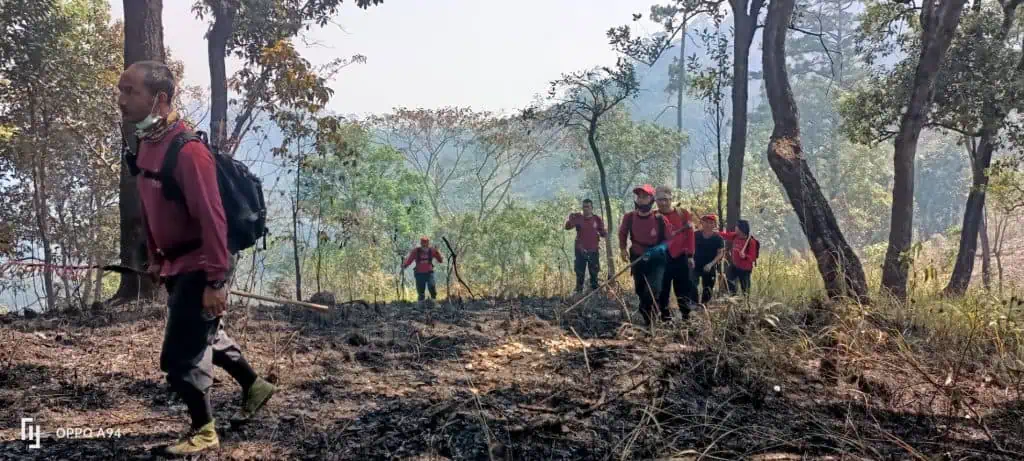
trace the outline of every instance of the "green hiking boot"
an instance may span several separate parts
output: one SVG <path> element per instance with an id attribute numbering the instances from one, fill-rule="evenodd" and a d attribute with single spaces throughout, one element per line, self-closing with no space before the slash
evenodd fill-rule
<path id="1" fill-rule="evenodd" d="M 247 421 L 266 404 L 276 390 L 275 386 L 262 378 L 257 378 L 245 394 L 242 406 L 231 418 L 232 422 L 243 422 Z"/>
<path id="2" fill-rule="evenodd" d="M 219 448 L 219 439 L 215 429 L 215 423 L 211 420 L 210 422 L 198 429 L 189 431 L 185 437 L 174 444 L 169 446 L 165 449 L 165 453 L 172 456 L 185 456 Z"/>

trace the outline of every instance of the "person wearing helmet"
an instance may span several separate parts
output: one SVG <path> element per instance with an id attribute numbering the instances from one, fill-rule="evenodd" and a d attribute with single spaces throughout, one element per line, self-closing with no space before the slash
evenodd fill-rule
<path id="1" fill-rule="evenodd" d="M 423 304 L 425 297 L 425 291 L 429 290 L 431 302 L 436 299 L 436 289 L 433 263 L 435 259 L 439 263 L 443 262 L 443 258 L 437 249 L 430 246 L 430 239 L 425 236 L 420 239 L 420 246 L 412 249 L 402 265 L 402 271 L 415 262 L 414 273 L 419 302 Z"/>
<path id="2" fill-rule="evenodd" d="M 665 262 L 668 250 L 667 240 L 671 227 L 667 219 L 653 212 L 655 190 L 651 185 L 645 184 L 634 189 L 635 199 L 635 210 L 624 214 L 618 233 L 620 250 L 622 259 L 631 262 L 635 291 L 640 301 L 640 311 L 647 325 L 652 325 L 653 317 L 653 308 L 660 293 Z M 627 239 L 630 244 L 627 250 Z"/>

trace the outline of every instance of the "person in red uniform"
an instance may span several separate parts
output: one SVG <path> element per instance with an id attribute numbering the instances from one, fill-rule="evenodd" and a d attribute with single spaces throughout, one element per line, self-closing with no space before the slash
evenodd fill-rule
<path id="1" fill-rule="evenodd" d="M 425 298 L 425 291 L 429 289 L 431 302 L 436 299 L 436 289 L 433 262 L 435 260 L 439 263 L 443 262 L 443 258 L 437 249 L 430 246 L 430 241 L 428 237 L 424 236 L 420 240 L 420 246 L 412 249 L 402 265 L 403 270 L 415 262 L 414 274 L 418 296 L 418 300 L 421 304 Z"/>
<path id="2" fill-rule="evenodd" d="M 650 185 L 645 184 L 634 189 L 635 199 L 635 210 L 625 214 L 618 231 L 619 245 L 622 259 L 634 264 L 631 269 L 636 293 L 640 301 L 640 311 L 647 325 L 653 325 L 653 308 L 661 289 L 664 266 L 668 251 L 667 241 L 671 226 L 666 218 L 653 213 L 655 189 Z M 627 239 L 630 244 L 627 250 Z"/>
<path id="3" fill-rule="evenodd" d="M 726 274 L 728 289 L 731 294 L 737 294 L 737 283 L 744 294 L 749 294 L 750 289 L 752 272 L 759 254 L 759 241 L 751 235 L 749 222 L 745 220 L 738 220 L 735 232 L 721 232 L 721 236 L 731 244 L 731 264 Z"/>
<path id="4" fill-rule="evenodd" d="M 176 136 L 191 129 L 172 109 L 176 80 L 166 64 L 154 61 L 141 61 L 131 65 L 120 77 L 118 104 L 125 121 L 134 124 L 139 141 L 136 164 L 139 169 L 151 175 L 139 175 L 137 185 L 142 211 L 142 225 L 146 235 L 149 271 L 161 278 L 168 292 L 168 316 L 160 358 L 160 366 L 173 390 L 184 400 L 192 420 L 191 430 L 185 438 L 164 450 L 171 455 L 188 455 L 219 447 L 219 443 L 208 392 L 213 382 L 213 366 L 219 366 L 229 373 L 243 388 L 243 404 L 232 420 L 243 421 L 265 405 L 275 390 L 274 386 L 258 376 L 244 358 L 238 346 L 225 332 L 221 316 L 227 306 L 228 282 L 233 268 L 227 244 L 227 224 L 219 190 L 214 158 L 202 143 L 190 142 L 181 148 L 173 176 L 181 190 L 185 204 L 167 200 L 162 191 L 162 183 L 151 174 L 160 172 L 165 153 Z"/>
<path id="5" fill-rule="evenodd" d="M 672 207 L 673 189 L 668 186 L 660 186 L 656 191 L 655 199 L 658 209 L 657 213 L 667 219 L 672 229 L 669 236 L 668 254 L 658 304 L 661 310 L 662 320 L 667 321 L 671 319 L 671 314 L 668 307 L 671 293 L 674 287 L 677 304 L 680 310 L 682 320 L 688 320 L 692 298 L 692 283 L 690 279 L 690 272 L 694 266 L 693 258 L 694 248 L 694 232 L 689 211 Z"/>
<path id="6" fill-rule="evenodd" d="M 599 244 L 602 237 L 608 237 L 602 218 L 597 215 L 593 214 L 593 202 L 589 198 L 582 201 L 582 213 L 574 213 L 570 214 L 564 226 L 565 230 L 576 229 L 574 270 L 576 275 L 575 295 L 582 291 L 585 276 L 588 269 L 590 273 L 590 288 L 593 290 L 598 288 L 598 274 L 600 270 Z"/>

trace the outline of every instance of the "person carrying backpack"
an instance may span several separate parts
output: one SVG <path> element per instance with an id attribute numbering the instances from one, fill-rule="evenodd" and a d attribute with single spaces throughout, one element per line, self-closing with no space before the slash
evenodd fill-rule
<path id="1" fill-rule="evenodd" d="M 648 327 L 653 323 L 653 308 L 661 290 L 663 273 L 668 251 L 668 244 L 667 240 L 671 226 L 666 218 L 653 212 L 655 190 L 651 185 L 645 184 L 634 189 L 635 199 L 635 210 L 624 214 L 618 233 L 622 261 L 630 261 L 635 289 L 640 301 L 640 311 Z M 663 316 L 668 308 L 661 307 Z M 627 240 L 631 243 L 627 251 Z"/>
<path id="2" fill-rule="evenodd" d="M 593 214 L 593 204 L 591 199 L 585 199 L 582 203 L 582 214 L 578 213 L 570 214 L 564 226 L 565 230 L 576 229 L 575 252 L 575 261 L 574 268 L 576 276 L 575 294 L 581 293 L 583 288 L 585 272 L 589 269 L 590 275 L 590 287 L 593 291 L 599 286 L 598 275 L 600 268 L 600 260 L 599 249 L 600 239 L 608 236 L 601 216 Z"/>
<path id="3" fill-rule="evenodd" d="M 721 232 L 721 236 L 731 243 L 731 263 L 726 275 L 729 292 L 734 295 L 737 293 L 737 282 L 744 294 L 749 294 L 752 272 L 759 254 L 760 245 L 758 240 L 751 235 L 749 222 L 745 220 L 738 220 L 736 230 L 732 232 Z"/>
<path id="4" fill-rule="evenodd" d="M 414 274 L 418 296 L 418 301 L 423 304 L 425 297 L 425 291 L 429 288 L 430 298 L 432 301 L 436 299 L 436 290 L 433 263 L 434 259 L 439 263 L 443 263 L 443 259 L 439 251 L 435 248 L 430 246 L 430 241 L 428 237 L 424 236 L 420 238 L 420 246 L 412 249 L 402 265 L 402 271 L 415 262 Z"/>
<path id="5" fill-rule="evenodd" d="M 137 185 L 142 211 L 142 224 L 146 234 L 149 271 L 162 279 L 168 292 L 168 318 L 159 363 L 171 387 L 185 402 L 192 420 L 191 429 L 183 439 L 165 448 L 169 455 L 188 455 L 217 448 L 219 443 L 208 392 L 213 382 L 213 365 L 220 366 L 242 386 L 242 407 L 231 419 L 244 422 L 267 403 L 276 387 L 259 376 L 246 361 L 239 347 L 225 332 L 221 316 L 227 307 L 228 281 L 232 272 L 232 252 L 252 245 L 266 210 L 228 208 L 226 203 L 255 205 L 238 195 L 224 194 L 234 186 L 251 185 L 263 198 L 258 182 L 234 181 L 239 178 L 222 169 L 222 159 L 215 159 L 204 143 L 188 141 L 196 139 L 189 127 L 172 108 L 176 80 L 166 64 L 154 61 L 141 61 L 131 65 L 120 77 L 118 104 L 125 121 L 134 124 L 139 142 L 134 155 L 125 147 L 125 163 L 132 175 L 139 174 Z M 227 160 L 229 170 L 235 167 Z"/>

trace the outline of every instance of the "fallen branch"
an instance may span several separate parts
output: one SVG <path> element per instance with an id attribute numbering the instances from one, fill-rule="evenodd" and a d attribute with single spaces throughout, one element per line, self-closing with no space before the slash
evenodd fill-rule
<path id="1" fill-rule="evenodd" d="M 573 327 L 570 326 L 570 331 L 574 334 L 581 344 L 583 351 L 583 355 L 588 372 L 588 380 L 592 375 L 592 370 L 589 363 L 589 359 L 587 353 L 587 345 L 583 340 L 578 334 Z"/>
<path id="2" fill-rule="evenodd" d="M 586 417 L 605 406 L 618 400 L 645 384 L 649 382 L 653 375 L 650 375 L 624 391 L 617 394 L 611 398 L 607 398 L 607 394 L 603 391 L 597 402 L 586 408 L 581 410 L 574 410 L 557 417 L 541 417 L 526 424 L 514 426 L 508 429 L 510 433 L 519 433 L 527 431 L 537 430 L 546 427 L 560 427 L 568 424 L 577 418 Z M 557 410 L 540 407 L 519 405 L 519 407 L 529 410 L 548 413 L 557 413 Z"/>
<path id="3" fill-rule="evenodd" d="M 446 237 L 442 237 L 442 240 L 445 244 L 449 251 L 449 259 L 451 262 L 457 280 L 467 291 L 472 299 L 475 299 L 471 289 L 464 281 L 459 273 L 456 259 L 457 255 L 454 250 L 450 243 Z"/>

